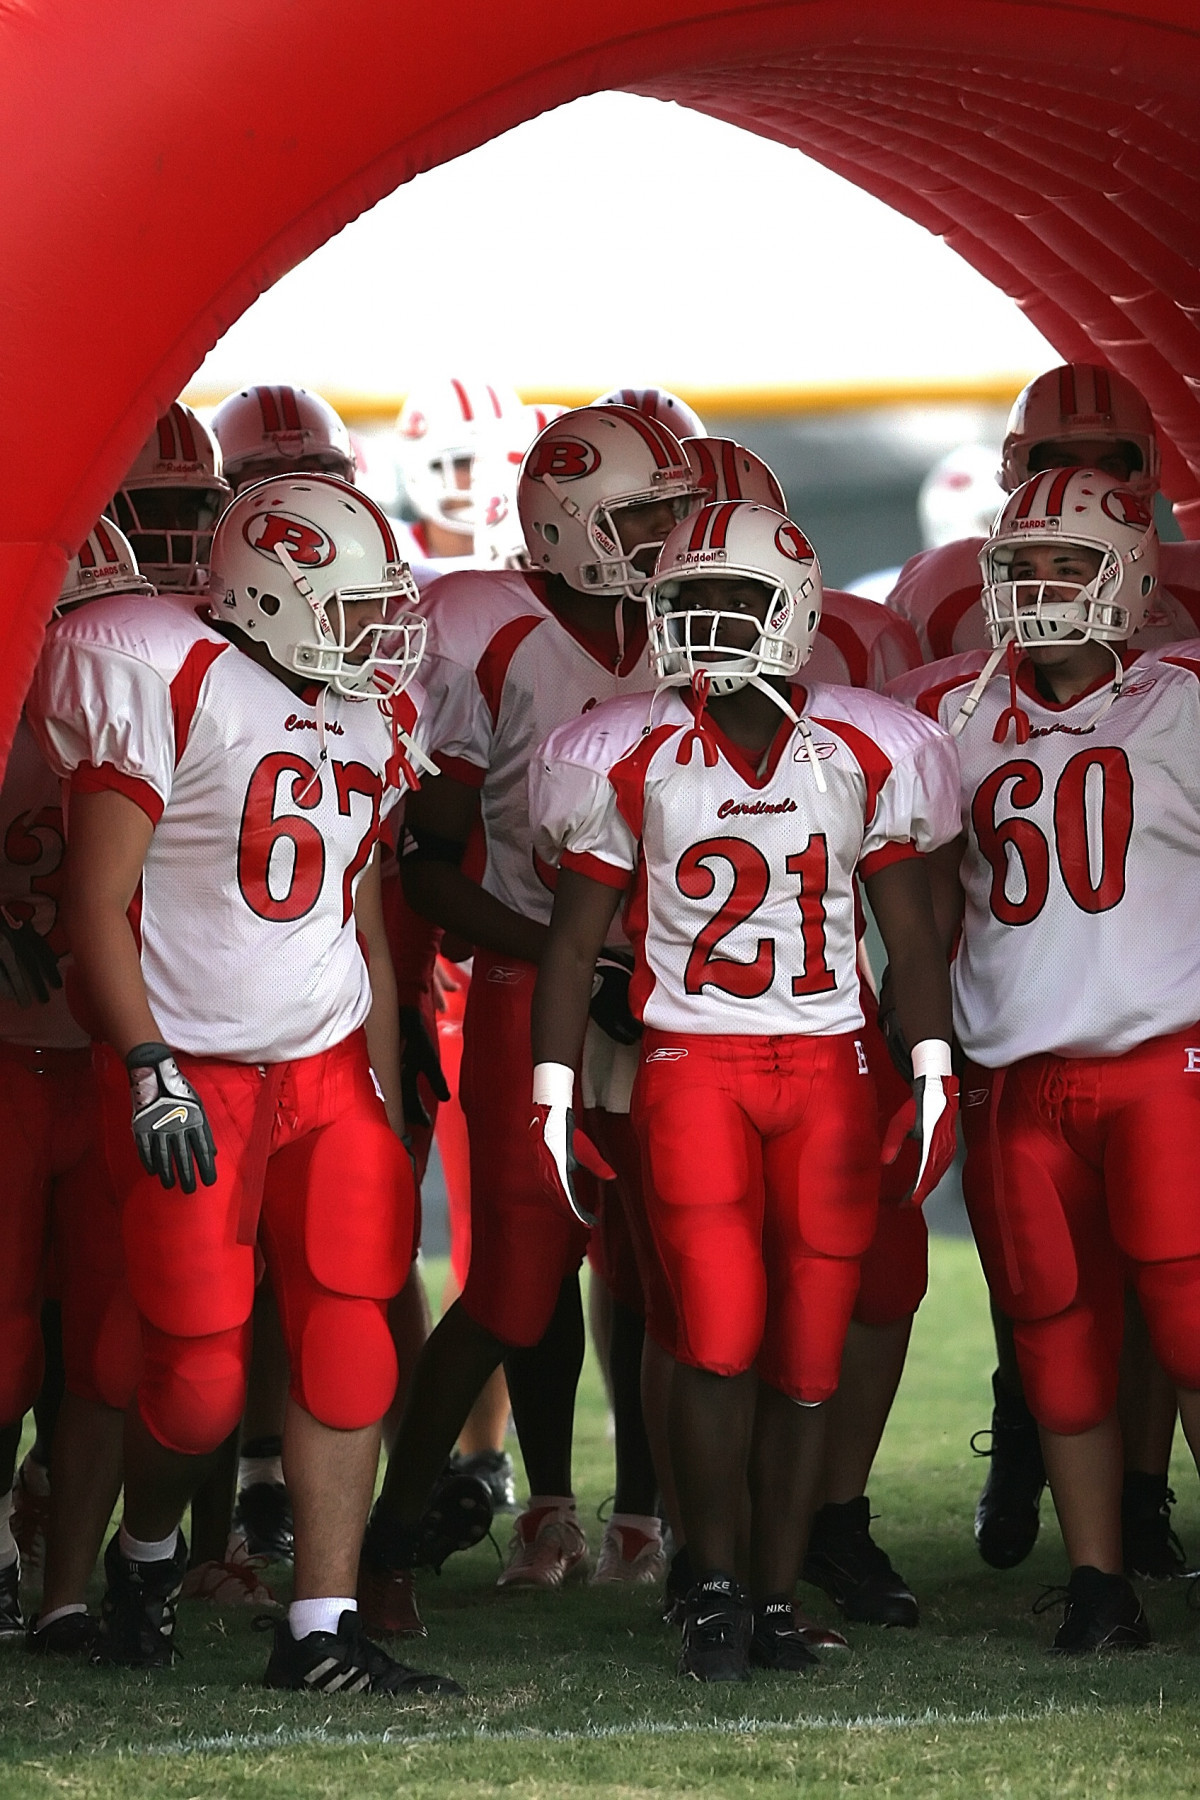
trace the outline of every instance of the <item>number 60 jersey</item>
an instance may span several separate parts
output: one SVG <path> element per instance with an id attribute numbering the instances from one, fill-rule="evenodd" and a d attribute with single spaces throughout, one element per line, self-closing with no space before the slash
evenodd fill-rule
<path id="1" fill-rule="evenodd" d="M 1200 1019 L 1200 646 L 1194 642 L 1168 653 L 1126 651 L 1124 689 L 1102 712 L 1110 678 L 1061 705 L 1040 697 L 1028 658 L 1018 665 L 1014 710 L 1007 676 L 992 680 L 958 740 L 962 771 L 964 929 L 952 973 L 956 1032 L 969 1056 L 985 1068 L 1002 1068 L 1031 1055 L 1114 1056 Z M 986 661 L 983 652 L 950 658 L 899 678 L 887 690 L 948 726 Z M 1010 716 L 1001 743 L 994 738 L 1004 713 L 1023 716 L 1030 734 L 1018 745 Z"/>
<path id="2" fill-rule="evenodd" d="M 820 793 L 800 732 L 786 719 L 758 766 L 706 714 L 699 728 L 679 689 L 614 699 L 553 732 L 530 766 L 530 807 L 539 858 L 629 892 L 623 920 L 637 959 L 629 997 L 634 1013 L 653 1028 L 697 1034 L 822 1036 L 851 1032 L 863 1024 L 856 964 L 855 878 L 951 841 L 959 832 L 957 756 L 952 740 L 939 728 L 874 693 L 819 684 L 793 691 L 793 704 L 806 712 L 827 791 Z"/>
<path id="3" fill-rule="evenodd" d="M 61 620 L 49 630 L 31 696 L 28 716 L 51 766 L 77 790 L 115 789 L 136 802 L 155 825 L 134 910 L 149 1004 L 165 1041 L 178 1050 L 240 1062 L 269 1063 L 310 1056 L 339 1044 L 363 1023 L 370 1006 L 369 980 L 352 919 L 355 889 L 378 838 L 380 823 L 402 794 L 388 782 L 392 724 L 378 703 L 326 696 L 325 733 L 329 759 L 321 763 L 315 686 L 301 697 L 207 624 L 192 601 L 139 597 L 96 601 Z M 398 699 L 398 723 L 414 736 L 414 689 Z"/>

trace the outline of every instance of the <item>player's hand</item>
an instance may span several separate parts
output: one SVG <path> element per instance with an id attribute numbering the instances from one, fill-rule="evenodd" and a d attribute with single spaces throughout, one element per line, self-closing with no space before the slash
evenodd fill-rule
<path id="1" fill-rule="evenodd" d="M 573 1107 L 574 1072 L 563 1064 L 539 1063 L 534 1068 L 533 1113 L 529 1128 L 535 1139 L 536 1153 L 541 1166 L 544 1184 L 559 1207 L 567 1210 L 577 1220 L 590 1228 L 596 1224 L 596 1217 L 586 1209 L 576 1192 L 574 1174 L 579 1164 L 575 1155 Z"/>
<path id="2" fill-rule="evenodd" d="M 642 1034 L 642 1025 L 633 1015 L 629 1006 L 629 988 L 633 965 L 631 952 L 606 949 L 601 952 L 596 964 L 589 1009 L 590 1017 L 608 1036 L 620 1045 L 630 1045 L 637 1042 Z"/>
<path id="3" fill-rule="evenodd" d="M 414 1006 L 400 1006 L 399 1011 L 399 1025 L 402 1038 L 401 1057 L 401 1093 L 405 1125 L 426 1128 L 432 1123 L 420 1095 L 418 1083 L 419 1077 L 424 1076 L 437 1099 L 448 1103 L 451 1094 L 442 1069 L 436 1042 L 431 1040 L 419 1008 Z"/>
<path id="4" fill-rule="evenodd" d="M 157 1176 L 164 1188 L 171 1189 L 178 1183 L 185 1195 L 195 1192 L 197 1172 L 205 1186 L 216 1183 L 216 1147 L 201 1100 L 178 1068 L 171 1050 L 161 1042 L 138 1045 L 125 1057 L 130 1079 L 133 1108 L 132 1127 L 141 1160 L 148 1173 Z"/>
<path id="5" fill-rule="evenodd" d="M 877 1021 L 893 1065 L 905 1081 L 911 1085 L 914 1081 L 914 1076 L 911 1051 L 898 1020 L 892 988 L 890 966 L 884 970 L 879 989 Z"/>
<path id="6" fill-rule="evenodd" d="M 0 907 L 0 997 L 13 1002 L 23 1008 L 47 1004 L 52 990 L 62 989 L 63 982 L 58 967 L 58 959 L 46 940 L 28 920 L 20 921 L 5 907 Z"/>
<path id="7" fill-rule="evenodd" d="M 917 1177 L 905 1203 L 920 1207 L 953 1163 L 956 1150 L 956 1124 L 959 1101 L 959 1080 L 951 1074 L 951 1048 L 944 1041 L 926 1039 L 913 1048 L 914 1098 L 899 1109 L 886 1130 L 881 1155 L 883 1164 L 895 1162 L 906 1135 L 916 1140 L 920 1150 Z"/>

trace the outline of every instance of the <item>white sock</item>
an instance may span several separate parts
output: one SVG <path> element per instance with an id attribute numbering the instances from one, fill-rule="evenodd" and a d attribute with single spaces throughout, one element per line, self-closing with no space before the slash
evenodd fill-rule
<path id="1" fill-rule="evenodd" d="M 119 1550 L 127 1560 L 137 1562 L 153 1562 L 169 1560 L 174 1555 L 179 1535 L 174 1529 L 165 1539 L 158 1541 L 140 1540 L 130 1534 L 122 1522 L 119 1531 Z"/>
<path id="2" fill-rule="evenodd" d="M 11 1491 L 6 1491 L 0 1498 L 0 1568 L 8 1568 L 17 1559 L 17 1547 L 11 1531 L 11 1517 L 13 1506 Z"/>
<path id="3" fill-rule="evenodd" d="M 313 1599 L 294 1601 L 288 1606 L 288 1623 L 294 1639 L 300 1639 L 314 1632 L 336 1633 L 339 1621 L 344 1612 L 357 1612 L 357 1602 L 355 1598 L 337 1597 L 323 1597 Z"/>
<path id="4" fill-rule="evenodd" d="M 571 1495 L 564 1496 L 544 1495 L 531 1495 L 525 1507 L 526 1512 L 533 1512 L 545 1509 L 574 1512 L 576 1507 L 575 1497 Z"/>
<path id="5" fill-rule="evenodd" d="M 615 1512 L 610 1515 L 609 1521 L 611 1525 L 636 1529 L 649 1537 L 661 1540 L 662 1534 L 661 1520 L 655 1515 L 646 1516 Z"/>
<path id="6" fill-rule="evenodd" d="M 72 1603 L 52 1610 L 38 1617 L 36 1628 L 37 1633 L 44 1630 L 61 1618 L 72 1615 L 86 1614 L 87 1608 L 84 1603 Z"/>
<path id="7" fill-rule="evenodd" d="M 285 1484 L 281 1456 L 260 1457 L 240 1456 L 239 1460 L 238 1473 L 238 1487 L 239 1491 L 249 1486 L 260 1484 Z"/>

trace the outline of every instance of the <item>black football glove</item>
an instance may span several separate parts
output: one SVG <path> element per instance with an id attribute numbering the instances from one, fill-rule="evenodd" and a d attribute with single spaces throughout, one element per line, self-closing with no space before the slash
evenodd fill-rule
<path id="1" fill-rule="evenodd" d="M 141 1161 L 147 1172 L 158 1177 L 164 1188 L 171 1189 L 178 1183 L 185 1195 L 195 1192 L 197 1172 L 205 1186 L 216 1183 L 216 1146 L 200 1099 L 178 1068 L 171 1050 L 159 1041 L 136 1046 L 125 1058 L 130 1078 L 133 1109 L 132 1127 Z"/>
<path id="2" fill-rule="evenodd" d="M 419 1008 L 412 1006 L 400 1006 L 399 1011 L 399 1026 L 402 1037 L 401 1058 L 401 1096 L 404 1119 L 407 1126 L 429 1127 L 431 1120 L 419 1092 L 418 1080 L 423 1074 L 437 1100 L 448 1103 L 451 1096 L 441 1065 L 436 1041 L 431 1041 Z"/>
<path id="3" fill-rule="evenodd" d="M 629 1045 L 636 1043 L 642 1035 L 642 1025 L 633 1015 L 629 1006 L 629 988 L 633 965 L 632 954 L 626 951 L 605 949 L 601 953 L 596 964 L 589 1009 L 590 1017 L 615 1043 Z"/>
<path id="4" fill-rule="evenodd" d="M 30 921 L 18 921 L 7 908 L 0 907 L 0 997 L 25 1008 L 48 1003 L 51 991 L 61 989 L 63 984 L 58 968 L 58 958 Z"/>

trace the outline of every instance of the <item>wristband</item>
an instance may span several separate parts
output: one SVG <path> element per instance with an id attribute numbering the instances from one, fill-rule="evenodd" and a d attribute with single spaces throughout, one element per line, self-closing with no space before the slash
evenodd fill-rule
<path id="1" fill-rule="evenodd" d="M 532 1099 L 534 1105 L 572 1107 L 575 1077 L 573 1069 L 555 1062 L 542 1062 L 534 1066 Z"/>
<path id="2" fill-rule="evenodd" d="M 931 1077 L 944 1080 L 952 1074 L 951 1050 L 948 1043 L 938 1039 L 926 1039 L 915 1045 L 912 1050 L 913 1080 Z"/>

